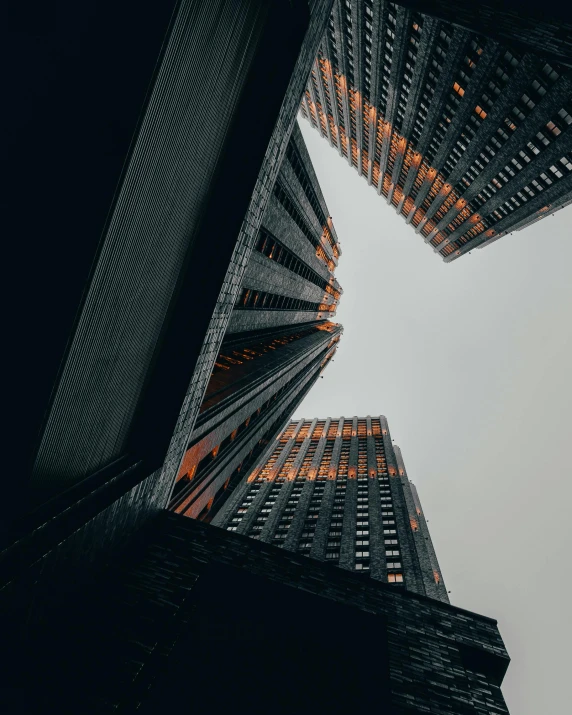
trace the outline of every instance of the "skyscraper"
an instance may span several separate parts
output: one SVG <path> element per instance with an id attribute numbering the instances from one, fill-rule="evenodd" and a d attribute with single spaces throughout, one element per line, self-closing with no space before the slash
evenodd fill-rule
<path id="1" fill-rule="evenodd" d="M 268 444 L 282 428 L 335 353 L 342 328 L 328 319 L 334 316 L 342 290 L 333 274 L 341 252 L 333 225 L 297 124 L 293 132 L 243 279 L 242 285 L 192 433 L 178 475 L 170 507 L 188 516 L 209 519 L 209 513 L 257 460 Z"/>
<path id="2" fill-rule="evenodd" d="M 159 511 L 165 508 L 221 345 L 293 127 L 307 75 L 327 21 L 331 0 L 170 1 L 144 9 L 131 0 L 120 5 L 103 0 L 70 12 L 22 15 L 10 37 L 15 69 L 10 75 L 7 156 L 10 181 L 6 233 L 19 238 L 8 243 L 6 260 L 13 268 L 4 284 L 11 298 L 5 337 L 11 343 L 5 404 L 12 417 L 6 439 L 12 446 L 5 465 L 4 493 L 0 549 L 2 610 L 7 615 L 6 641 L 25 649 L 26 636 L 64 591 L 103 567 L 107 557 Z M 253 113 L 264 87 L 264 100 Z"/>
<path id="3" fill-rule="evenodd" d="M 393 446 L 386 417 L 362 417 L 292 421 L 267 452 L 266 458 L 237 489 L 213 520 L 213 524 L 368 576 L 448 603 L 448 596 L 416 490 L 409 480 L 399 448 Z"/>
<path id="4" fill-rule="evenodd" d="M 415 231 L 447 262 L 549 215 L 566 206 L 572 199 L 572 70 L 533 52 L 539 43 L 507 45 L 476 32 L 492 25 L 484 16 L 469 30 L 471 10 L 467 3 L 464 28 L 391 2 L 366 0 L 337 0 L 308 82 L 301 109 L 302 114 Z M 440 16 L 451 15 L 449 3 L 412 2 L 417 7 L 439 7 Z M 558 47 L 572 57 L 569 47 L 563 40 Z"/>

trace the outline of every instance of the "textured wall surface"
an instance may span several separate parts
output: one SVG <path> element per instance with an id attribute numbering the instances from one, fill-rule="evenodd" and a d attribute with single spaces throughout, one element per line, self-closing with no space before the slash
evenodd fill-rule
<path id="1" fill-rule="evenodd" d="M 307 72 L 327 18 L 329 2 L 298 3 L 208 3 L 191 0 L 182 3 L 172 25 L 143 118 L 108 227 L 110 243 L 104 242 L 94 274 L 103 279 L 92 282 L 69 354 L 36 463 L 35 482 L 39 496 L 72 485 L 98 467 L 105 467 L 17 526 L 1 556 L 4 580 L 4 613 L 19 612 L 21 626 L 34 628 L 45 595 L 59 578 L 80 579 L 115 547 L 122 545 L 150 514 L 165 506 L 236 298 L 263 212 L 288 141 Z M 220 200 L 229 191 L 225 172 L 240 155 L 246 155 L 242 176 L 252 175 L 253 194 L 246 180 L 228 196 L 227 211 L 220 215 Z M 269 105 L 251 119 L 251 97 L 269 73 L 275 82 Z M 201 186 L 214 175 L 221 193 L 202 200 L 188 191 L 195 176 Z M 277 55 L 275 34 L 265 24 L 269 17 L 283 29 L 284 51 Z M 180 411 L 180 418 L 164 473 L 158 472 Z M 236 136 L 243 125 L 250 128 L 252 143 Z M 155 210 L 165 218 L 163 224 L 145 215 Z M 211 242 L 220 229 L 216 252 Z M 135 411 L 136 428 L 128 428 Z M 115 264 L 110 244 L 117 248 Z M 186 275 L 178 283 L 177 270 Z M 193 259 L 186 262 L 190 245 Z"/>
<path id="2" fill-rule="evenodd" d="M 302 94 L 309 66 L 316 51 L 327 20 L 327 14 L 331 5 L 331 0 L 317 0 L 310 5 L 311 15 L 309 26 L 280 111 L 249 208 L 238 237 L 236 245 L 192 380 L 185 397 L 163 469 L 165 475 L 173 481 L 177 474 L 191 433 L 231 314 L 238 297 L 244 275 L 270 195 L 285 153 L 295 119 L 299 100 Z"/>
<path id="3" fill-rule="evenodd" d="M 165 511 L 147 530 L 144 543 L 124 559 L 85 601 L 79 601 L 69 613 L 67 626 L 60 632 L 59 645 L 38 677 L 42 686 L 48 679 L 48 689 L 40 695 L 51 695 L 63 681 L 67 684 L 55 697 L 82 698 L 82 712 L 156 712 L 153 707 L 231 697 L 232 702 L 250 703 L 249 691 L 257 691 L 256 678 L 265 671 L 248 657 L 248 676 L 233 677 L 252 647 L 254 660 L 263 655 L 275 664 L 284 648 L 281 632 L 284 625 L 293 636 L 289 641 L 316 655 L 317 661 L 303 657 L 302 666 L 295 656 L 281 667 L 278 680 L 282 686 L 296 690 L 302 677 L 305 688 L 321 688 L 324 697 L 333 691 L 351 709 L 350 689 L 354 703 L 369 703 L 370 692 L 382 713 L 436 712 L 453 715 L 507 713 L 499 686 L 509 661 L 494 620 L 412 593 L 395 591 L 388 585 L 362 579 L 356 575 Z M 298 603 L 304 592 L 322 600 L 306 604 L 310 617 L 323 616 L 297 634 Z M 190 681 L 184 676 L 196 673 L 201 658 L 208 658 L 214 669 L 203 683 Z M 281 712 L 282 687 L 277 687 L 264 703 L 270 712 Z M 355 647 L 345 647 L 347 628 L 372 636 Z M 351 680 L 351 665 L 355 661 L 360 666 L 356 691 Z M 225 672 L 225 696 L 211 688 Z M 369 626 L 354 613 L 355 608 L 373 615 Z M 316 712 L 304 700 L 298 702 L 298 712 Z M 322 643 L 328 643 L 329 654 L 321 654 Z M 334 603 L 350 610 L 331 610 Z M 210 647 L 217 649 L 215 659 L 211 661 Z M 335 638 L 331 643 L 321 625 Z M 65 701 L 58 712 L 68 712 Z M 229 594 L 223 585 L 232 584 Z"/>

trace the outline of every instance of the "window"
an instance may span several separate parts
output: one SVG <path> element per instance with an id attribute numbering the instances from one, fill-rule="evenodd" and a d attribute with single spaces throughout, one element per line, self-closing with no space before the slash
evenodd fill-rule
<path id="1" fill-rule="evenodd" d="M 403 583 L 403 574 L 401 573 L 389 573 L 388 576 L 388 583 Z"/>
<path id="2" fill-rule="evenodd" d="M 368 558 L 370 554 L 369 555 L 369 551 L 356 551 L 356 558 Z"/>
<path id="3" fill-rule="evenodd" d="M 390 569 L 394 569 L 401 568 L 401 563 L 399 562 L 388 562 L 387 564 L 387 568 Z"/>
<path id="4" fill-rule="evenodd" d="M 355 570 L 369 570 L 369 568 L 370 568 L 368 563 L 356 563 L 355 566 Z"/>
<path id="5" fill-rule="evenodd" d="M 394 556 L 398 556 L 400 555 L 400 551 L 398 550 L 386 550 L 385 555 L 386 553 L 386 557 Z"/>

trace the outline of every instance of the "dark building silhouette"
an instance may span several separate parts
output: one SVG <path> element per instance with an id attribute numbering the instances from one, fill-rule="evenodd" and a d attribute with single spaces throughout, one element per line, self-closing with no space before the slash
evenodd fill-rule
<path id="1" fill-rule="evenodd" d="M 399 0 L 398 4 L 433 16 L 469 30 L 482 34 L 502 43 L 507 43 L 517 46 L 523 51 L 533 51 L 555 61 L 572 66 L 572 9 L 567 3 L 555 3 L 548 5 L 543 5 L 534 0 L 480 0 L 476 3 L 472 0 Z"/>
<path id="2" fill-rule="evenodd" d="M 340 254 L 336 234 L 299 129 L 296 124 L 245 272 L 242 285 L 206 390 L 195 426 L 191 434 L 171 500 L 171 508 L 188 516 L 208 519 L 237 482 L 260 457 L 267 445 L 282 429 L 335 352 L 342 328 L 329 320 L 334 314 L 342 291 L 333 274 Z"/>
<path id="3" fill-rule="evenodd" d="M 399 447 L 393 446 L 386 417 L 362 417 L 292 421 L 269 449 L 265 459 L 236 490 L 225 506 L 213 519 L 212 524 L 342 567 L 448 603 L 448 596 L 416 490 L 408 478 Z"/>
<path id="4" fill-rule="evenodd" d="M 572 194 L 572 69 L 538 53 L 542 42 L 560 58 L 572 60 L 571 25 L 553 24 L 557 11 L 546 13 L 545 22 L 553 22 L 551 36 L 535 19 L 537 11 L 527 14 L 524 7 L 520 22 L 512 22 L 519 8 L 512 2 L 492 7 L 492 3 L 404 2 L 409 6 L 369 0 L 337 0 L 310 76 L 301 110 L 303 115 L 432 248 L 447 262 L 549 215 L 569 204 Z M 516 39 L 520 32 L 521 42 L 505 44 L 506 40 Z M 438 17 L 423 13 L 435 11 Z"/>
<path id="5" fill-rule="evenodd" d="M 319 0 L 168 2 L 152 7 L 103 1 L 66 12 L 21 15 L 8 39 L 14 69 L 9 78 L 7 150 L 6 235 L 10 314 L 5 324 L 9 378 L 5 393 L 6 412 L 10 414 L 2 523 L 0 606 L 8 616 L 6 643 L 22 643 L 65 589 L 93 576 L 146 520 L 165 507 L 228 325 L 288 143 L 311 62 L 324 31 L 331 2 Z"/>
<path id="6" fill-rule="evenodd" d="M 509 660 L 494 620 L 351 572 L 165 511 L 142 531 L 140 543 L 132 546 L 93 587 L 62 608 L 61 619 L 39 624 L 33 658 L 43 666 L 34 673 L 34 688 L 29 688 L 29 671 L 11 682 L 12 691 L 25 705 L 24 712 L 155 714 L 174 711 L 265 713 L 383 712 L 393 715 L 431 711 L 455 715 L 508 713 L 500 688 Z"/>

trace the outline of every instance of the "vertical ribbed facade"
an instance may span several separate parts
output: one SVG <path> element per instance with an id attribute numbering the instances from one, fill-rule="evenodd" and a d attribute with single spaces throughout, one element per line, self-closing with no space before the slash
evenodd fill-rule
<path id="1" fill-rule="evenodd" d="M 18 292 L 12 371 L 14 429 L 10 438 L 19 465 L 5 485 L 16 488 L 17 500 L 7 494 L 4 504 L 9 530 L 2 545 L 0 594 L 7 649 L 27 648 L 26 639 L 59 595 L 93 574 L 144 523 L 166 505 L 194 427 L 290 137 L 311 63 L 325 27 L 332 0 L 171 2 L 143 11 L 131 1 L 118 5 L 104 0 L 60 17 L 68 32 L 51 33 L 49 42 L 39 42 L 33 28 L 29 46 L 17 37 L 17 45 L 30 61 L 15 63 L 14 84 L 22 87 L 31 108 L 24 123 L 12 112 L 13 155 L 28 174 L 12 184 L 26 200 L 13 203 L 13 216 L 28 216 L 23 240 L 10 245 L 23 253 L 10 264 L 24 267 L 30 284 L 45 286 L 41 305 L 30 291 Z M 319 372 L 302 367 L 300 396 Z M 46 68 L 46 81 L 37 82 L 37 67 Z M 25 327 L 36 321 L 35 338 Z M 63 181 L 52 181 L 55 165 Z M 26 210 L 31 198 L 38 211 Z M 316 311 L 304 319 L 314 324 Z M 51 232 L 58 241 L 44 240 Z M 317 345 L 309 348 L 318 359 Z"/>
<path id="2" fill-rule="evenodd" d="M 334 275 L 340 253 L 337 236 L 300 131 L 296 125 L 293 131 L 244 276 L 240 293 L 231 315 L 224 340 L 216 360 L 184 458 L 179 469 L 170 508 L 187 516 L 210 520 L 241 479 L 257 462 L 268 445 L 282 429 L 336 351 L 343 328 L 329 320 L 335 313 L 342 291 Z"/>
<path id="3" fill-rule="evenodd" d="M 237 489 L 213 520 L 213 524 L 338 566 L 448 603 L 448 596 L 415 488 L 408 479 L 400 450 L 393 446 L 386 417 L 293 420 L 268 449 L 259 465 Z"/>
<path id="4" fill-rule="evenodd" d="M 337 0 L 311 72 L 301 107 L 302 114 L 446 262 L 554 213 L 572 201 L 572 69 L 542 58 L 519 44 L 518 49 L 422 13 L 384 0 Z"/>

